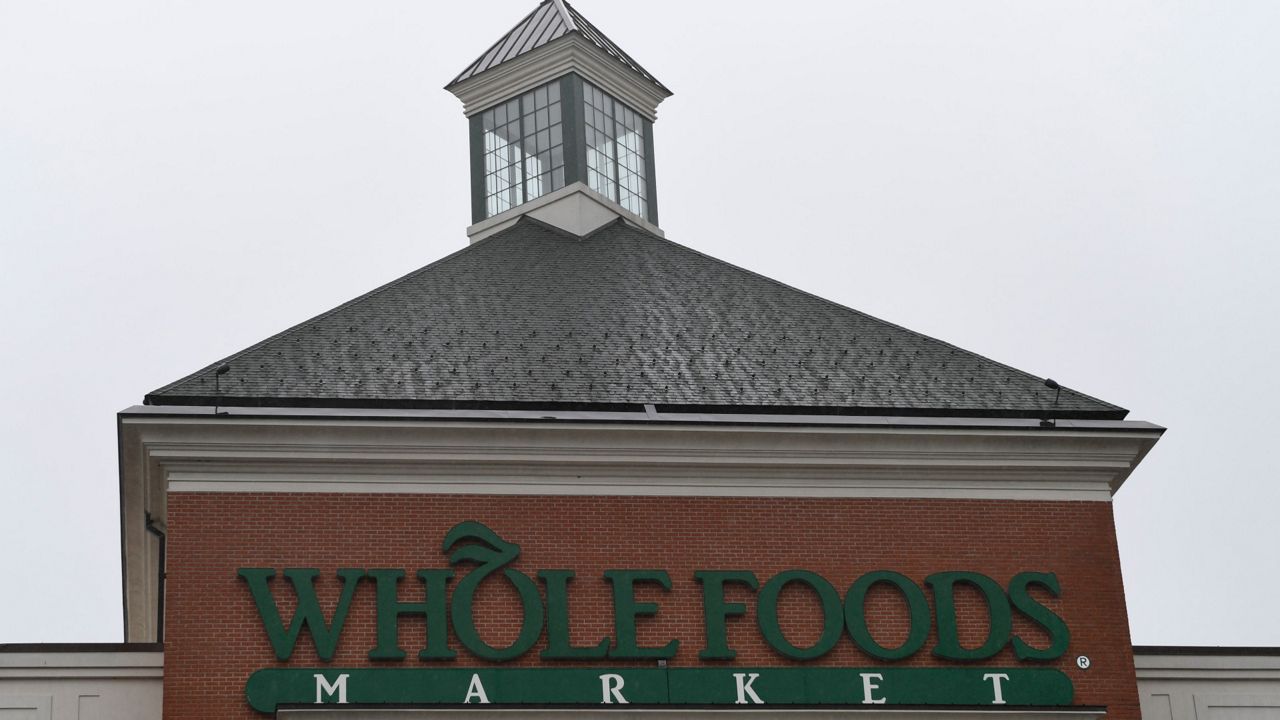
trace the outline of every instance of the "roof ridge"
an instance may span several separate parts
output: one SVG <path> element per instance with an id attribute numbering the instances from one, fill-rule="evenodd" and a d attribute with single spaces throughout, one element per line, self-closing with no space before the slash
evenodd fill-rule
<path id="1" fill-rule="evenodd" d="M 671 245 L 681 250 L 728 267 L 740 273 L 760 279 L 777 286 L 803 295 L 844 311 L 849 312 L 870 320 L 975 357 L 1028 378 L 1043 382 L 1043 378 L 993 359 L 985 355 L 892 322 L 837 302 L 702 252 L 665 237 L 654 234 L 644 229 L 628 225 L 629 229 L 641 232 L 651 238 Z M 1083 398 L 1127 413 L 1127 409 L 1063 385 L 1062 389 Z"/>
<path id="2" fill-rule="evenodd" d="M 373 289 L 326 311 L 289 327 L 261 341 L 217 361 L 147 394 L 147 398 L 161 394 L 188 381 L 195 379 L 224 364 L 229 364 L 249 353 L 277 340 L 284 338 L 305 327 L 328 318 L 349 307 L 387 291 L 424 273 L 447 263 L 478 246 L 483 240 L 462 248 L 439 259 Z M 502 235 L 504 231 L 489 237 L 496 237 Z"/>
<path id="3" fill-rule="evenodd" d="M 574 18 L 567 8 L 564 0 L 552 0 L 557 10 L 566 24 L 570 32 L 579 32 L 577 24 Z"/>
<path id="4" fill-rule="evenodd" d="M 643 77 L 669 94 L 673 92 L 627 53 L 601 30 L 592 23 L 566 0 L 555 0 L 558 4 L 562 2 L 564 6 L 569 12 L 573 20 L 572 30 L 587 39 L 608 55 L 613 55 L 615 59 L 629 66 Z"/>
<path id="5" fill-rule="evenodd" d="M 624 217 L 620 215 L 613 219 L 583 235 L 581 239 L 586 240 L 617 225 L 630 226 L 649 234 L 653 234 L 646 230 L 631 223 Z M 661 236 L 654 235 L 656 238 Z"/>
<path id="6" fill-rule="evenodd" d="M 610 38 L 565 0 L 542 0 L 533 11 L 526 15 L 446 85 L 444 89 L 450 89 L 518 57 L 550 45 L 571 34 L 575 34 L 608 58 L 610 62 L 619 62 L 645 81 L 653 84 L 669 96 L 672 92 Z"/>

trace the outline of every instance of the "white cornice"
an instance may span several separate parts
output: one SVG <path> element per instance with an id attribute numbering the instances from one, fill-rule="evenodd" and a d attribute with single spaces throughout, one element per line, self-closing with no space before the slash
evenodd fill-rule
<path id="1" fill-rule="evenodd" d="M 863 498 L 963 498 L 1106 502 L 1158 439 L 1162 429 L 1144 423 L 1063 421 L 1058 428 L 1043 428 L 1018 421 L 951 418 L 809 418 L 799 425 L 782 416 L 714 420 L 710 415 L 663 422 L 664 413 L 515 412 L 237 408 L 229 415 L 214 415 L 211 408 L 134 408 L 120 416 L 122 530 L 124 537 L 127 640 L 153 641 L 159 552 L 143 527 L 146 514 L 164 522 L 169 493 L 220 492 L 691 496 Z"/>
<path id="2" fill-rule="evenodd" d="M 1220 680 L 1230 681 L 1251 680 L 1267 680 L 1280 682 L 1280 652 L 1273 654 L 1231 654 L 1213 653 L 1199 654 L 1178 652 L 1169 654 L 1135 653 L 1135 668 L 1139 680 Z"/>
<path id="3" fill-rule="evenodd" d="M 158 678 L 163 676 L 163 652 L 156 651 L 134 652 L 70 652 L 52 651 L 46 652 L 0 653 L 0 680 L 35 679 L 42 680 L 76 678 L 102 678 L 109 679 L 132 678 Z"/>
<path id="4" fill-rule="evenodd" d="M 174 491 L 381 492 L 385 493 L 958 498 L 1081 500 L 1106 501 L 1159 435 L 1151 430 L 1133 433 L 940 429 L 670 426 L 478 422 L 192 418 L 125 418 L 122 427 L 127 442 L 135 443 L 148 484 Z"/>
<path id="5" fill-rule="evenodd" d="M 468 117 L 533 88 L 569 73 L 576 72 L 650 120 L 656 120 L 657 107 L 670 94 L 638 74 L 577 33 L 570 33 L 552 42 L 448 88 L 455 95 L 462 101 L 464 114 Z"/>

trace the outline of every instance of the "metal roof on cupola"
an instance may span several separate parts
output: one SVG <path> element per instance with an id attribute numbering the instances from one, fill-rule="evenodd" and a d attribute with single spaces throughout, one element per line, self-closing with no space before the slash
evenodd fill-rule
<path id="1" fill-rule="evenodd" d="M 504 98 L 515 84 L 529 84 L 531 74 L 547 79 L 569 72 L 576 72 L 599 84 L 651 120 L 655 118 L 657 105 L 673 92 L 565 0 L 544 0 L 537 7 L 470 64 L 445 87 L 463 101 L 466 114 L 471 115 Z"/>
<path id="2" fill-rule="evenodd" d="M 668 89 L 567 2 L 560 0 L 544 0 L 541 4 L 457 76 L 447 87 L 451 87 L 531 51 L 542 47 L 572 33 L 576 33 L 592 42 L 600 49 L 669 94 Z"/>
<path id="3" fill-rule="evenodd" d="M 506 229 L 525 215 L 583 236 L 618 218 L 660 236 L 653 128 L 658 105 L 673 93 L 564 0 L 545 0 L 445 87 L 462 102 L 470 127 L 472 195 L 472 224 L 466 232 L 473 243 Z"/>

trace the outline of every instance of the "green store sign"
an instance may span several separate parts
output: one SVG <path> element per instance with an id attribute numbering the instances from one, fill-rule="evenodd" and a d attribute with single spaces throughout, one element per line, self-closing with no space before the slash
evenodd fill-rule
<path id="1" fill-rule="evenodd" d="M 449 669 L 388 667 L 356 669 L 269 669 L 253 674 L 246 689 L 253 708 L 270 713 L 280 704 L 678 704 L 1070 705 L 1072 682 L 1057 670 L 1024 668 L 717 668 L 539 669 L 519 668 Z M 288 661 L 305 627 L 321 660 L 327 663 L 333 658 L 357 588 L 372 583 L 376 599 L 376 646 L 367 653 L 370 660 L 395 661 L 408 657 L 398 642 L 399 619 L 409 614 L 425 617 L 426 635 L 417 655 L 423 662 L 456 659 L 449 633 L 473 656 L 498 663 L 525 655 L 545 636 L 541 659 L 566 661 L 665 660 L 675 657 L 682 640 L 675 637 L 660 645 L 642 646 L 637 641 L 637 620 L 660 613 L 659 603 L 637 601 L 635 588 L 642 585 L 671 589 L 669 573 L 656 569 L 608 570 L 602 578 L 612 586 L 614 634 L 589 645 L 571 644 L 568 593 L 573 570 L 541 570 L 533 578 L 511 567 L 521 550 L 477 521 L 459 523 L 444 536 L 443 549 L 451 566 L 476 566 L 451 587 L 453 569 L 422 569 L 415 574 L 424 591 L 423 602 L 401 602 L 399 588 L 407 573 L 399 569 L 339 569 L 342 588 L 335 612 L 326 619 L 314 590 L 318 569 L 284 569 L 297 598 L 296 610 L 286 627 L 270 587 L 276 569 L 242 568 L 237 573 L 246 582 L 278 660 Z M 937 629 L 931 655 L 944 660 L 968 662 L 987 660 L 1010 646 L 1019 661 L 1051 661 L 1064 655 L 1071 637 L 1063 619 L 1031 596 L 1032 587 L 1058 598 L 1061 588 L 1053 573 L 1023 572 L 1013 577 L 1007 588 L 976 572 L 939 572 L 924 579 L 936 611 L 932 617 L 925 589 L 900 573 L 882 569 L 862 575 L 843 593 L 818 574 L 799 569 L 780 572 L 764 582 L 749 570 L 704 570 L 693 573 L 701 587 L 706 640 L 697 657 L 702 660 L 734 660 L 736 653 L 727 642 L 727 619 L 746 615 L 746 605 L 726 600 L 726 586 L 744 587 L 756 592 L 756 624 L 765 642 L 783 658 L 812 661 L 829 653 L 846 637 L 865 653 L 882 661 L 904 660 L 923 650 L 931 630 Z M 479 586 L 490 579 L 510 583 L 520 598 L 523 624 L 514 642 L 502 648 L 487 644 L 478 630 L 472 604 Z M 871 635 L 864 610 L 868 592 L 883 585 L 899 595 L 909 611 L 908 636 L 900 646 L 885 647 Z M 820 601 L 822 630 L 816 642 L 797 645 L 783 633 L 778 613 L 778 596 L 790 586 L 804 587 Z M 990 632 L 979 647 L 961 645 L 954 596 L 960 585 L 977 590 L 985 600 Z M 1040 648 L 1012 634 L 1015 611 L 1040 627 L 1050 640 Z"/>
<path id="2" fill-rule="evenodd" d="M 580 669 L 476 668 L 470 669 L 374 668 L 370 669 L 269 669 L 256 672 L 247 683 L 247 694 L 251 707 L 262 712 L 274 712 L 280 705 L 346 704 L 359 705 L 451 705 L 474 704 L 517 705 L 763 705 L 826 706 L 839 705 L 1064 706 L 1072 703 L 1073 687 L 1066 675 L 1054 669 L 994 668 L 642 668 Z"/>

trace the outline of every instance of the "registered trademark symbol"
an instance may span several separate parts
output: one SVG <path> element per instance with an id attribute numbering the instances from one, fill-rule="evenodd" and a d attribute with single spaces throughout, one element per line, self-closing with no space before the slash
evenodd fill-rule
<path id="1" fill-rule="evenodd" d="M 1087 670 L 1091 665 L 1091 661 L 1089 657 L 1081 655 L 1077 657 L 1076 662 L 1077 666 L 1082 670 Z"/>

